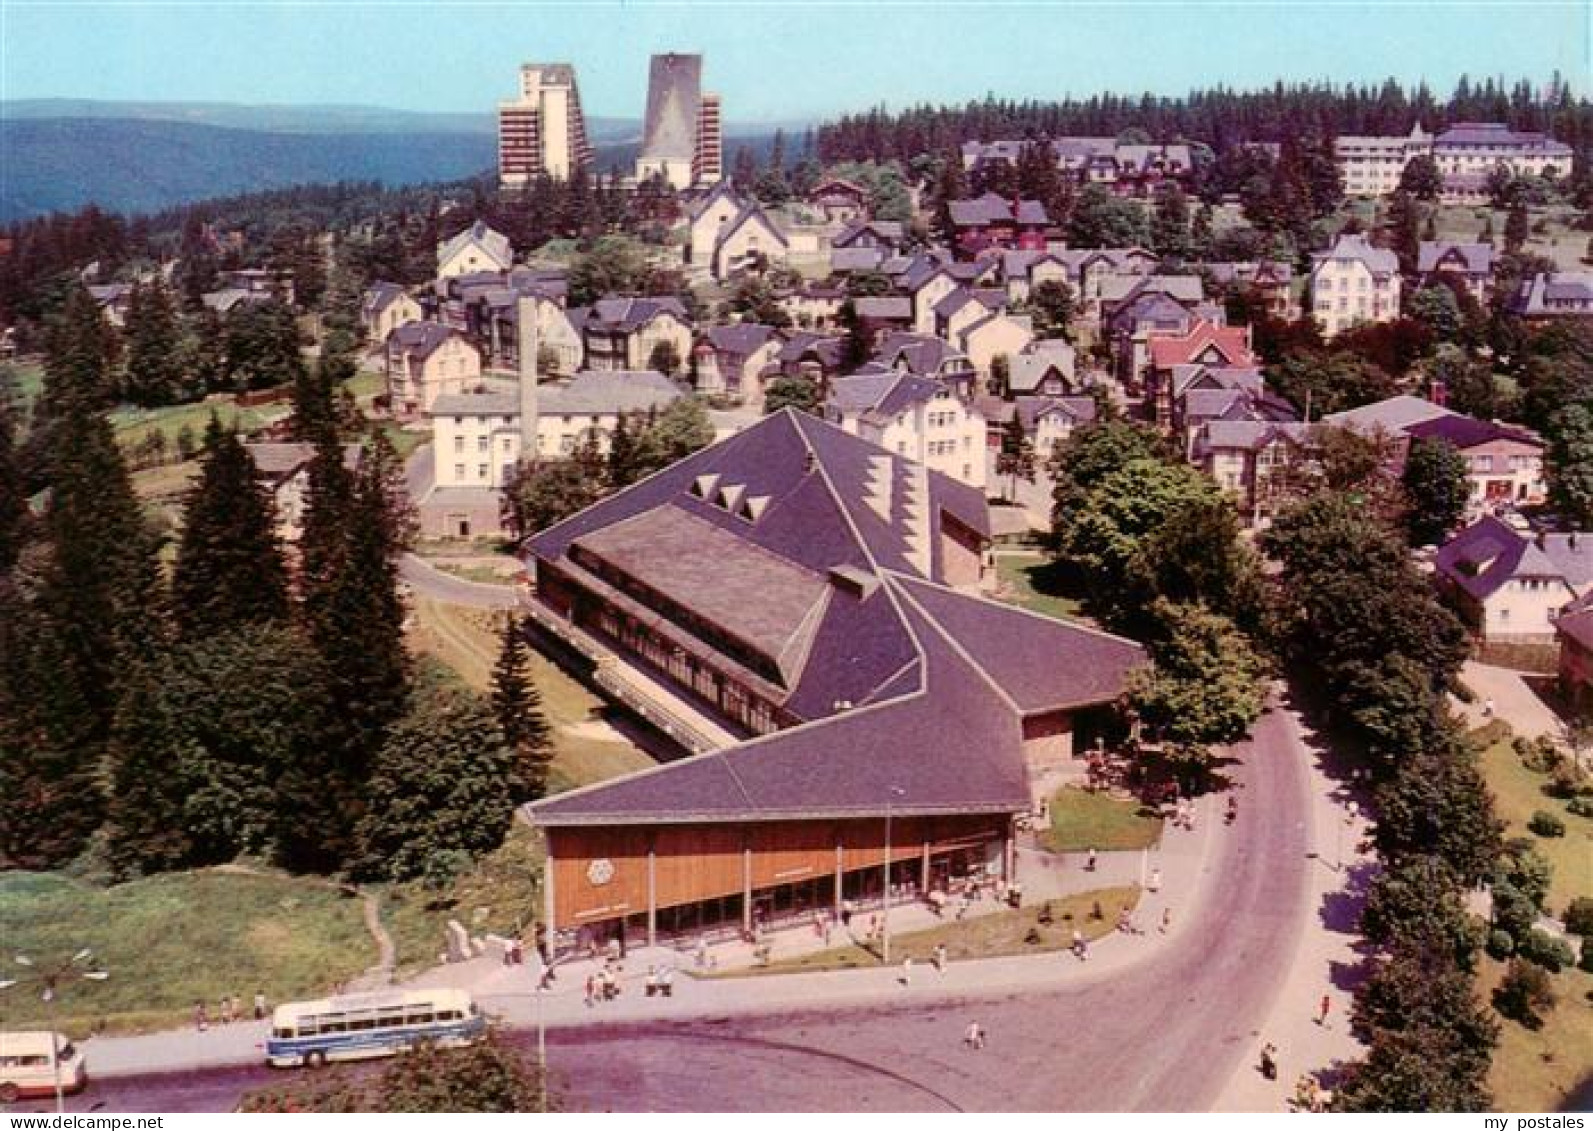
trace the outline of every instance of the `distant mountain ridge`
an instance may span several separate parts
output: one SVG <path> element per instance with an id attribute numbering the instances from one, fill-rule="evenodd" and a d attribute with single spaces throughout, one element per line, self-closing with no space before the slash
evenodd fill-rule
<path id="1" fill-rule="evenodd" d="M 396 185 L 451 181 L 492 172 L 497 160 L 493 113 L 426 112 L 346 105 L 268 106 L 194 102 L 104 102 L 74 99 L 34 99 L 0 102 L 0 224 L 93 203 L 116 213 L 149 212 L 208 198 L 307 183 L 370 180 Z M 639 147 L 640 121 L 594 117 L 588 120 L 599 173 L 615 168 L 628 173 Z M 726 124 L 726 164 L 740 145 L 765 155 L 773 126 Z"/>

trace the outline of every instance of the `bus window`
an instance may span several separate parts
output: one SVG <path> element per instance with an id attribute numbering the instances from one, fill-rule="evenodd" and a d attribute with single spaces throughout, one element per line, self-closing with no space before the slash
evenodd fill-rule
<path id="1" fill-rule="evenodd" d="M 431 1024 L 434 1020 L 434 1014 L 429 1010 L 422 1012 L 412 1012 L 406 1015 L 405 1022 L 410 1025 L 421 1024 Z"/>
<path id="2" fill-rule="evenodd" d="M 279 1028 L 273 1030 L 272 1036 L 278 1039 L 292 1039 L 295 1035 L 295 1030 L 291 1028 Z"/>

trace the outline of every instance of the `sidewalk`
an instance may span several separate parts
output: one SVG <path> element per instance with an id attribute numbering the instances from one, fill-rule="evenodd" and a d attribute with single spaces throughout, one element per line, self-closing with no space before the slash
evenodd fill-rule
<path id="1" fill-rule="evenodd" d="M 1321 744 L 1308 749 L 1311 806 L 1304 814 L 1312 857 L 1310 902 L 1316 909 L 1316 922 L 1301 925 L 1293 960 L 1268 1017 L 1252 1038 L 1253 1046 L 1229 1080 L 1212 1110 L 1223 1112 L 1273 1112 L 1286 1110 L 1302 1073 L 1322 1073 L 1324 1086 L 1331 1088 L 1337 1066 L 1360 1056 L 1363 1050 L 1348 1030 L 1353 991 L 1361 976 L 1362 956 L 1357 949 L 1357 926 L 1366 883 L 1375 868 L 1375 855 L 1356 850 L 1370 833 L 1365 800 L 1327 764 Z M 1260 1047 L 1269 1042 L 1276 1046 L 1277 1080 L 1268 1081 L 1259 1072 Z M 1326 1025 L 1316 1024 L 1324 994 L 1330 999 Z"/>
<path id="2" fill-rule="evenodd" d="M 516 1029 L 536 1025 L 539 1006 L 543 1023 L 551 1027 L 813 1010 L 819 1008 L 958 999 L 1098 982 L 1122 975 L 1178 938 L 1181 925 L 1214 875 L 1209 862 L 1216 837 L 1221 835 L 1223 797 L 1213 794 L 1195 802 L 1195 831 L 1166 827 L 1160 844 L 1145 852 L 1100 853 L 1096 872 L 1084 872 L 1082 854 L 1057 858 L 1046 868 L 1030 850 L 1019 854 L 1025 907 L 1068 893 L 1139 882 L 1141 868 L 1161 870 L 1161 891 L 1144 893 L 1134 915 L 1144 934 L 1129 936 L 1115 931 L 1091 944 L 1087 963 L 1066 951 L 954 962 L 941 973 L 920 963 L 909 987 L 901 986 L 899 967 L 762 976 L 706 978 L 693 977 L 691 955 L 666 947 L 631 947 L 621 977 L 621 997 L 591 1008 L 584 1003 L 584 982 L 601 964 L 592 960 L 560 961 L 554 986 L 547 993 L 535 994 L 536 965 L 504 966 L 498 950 L 469 961 L 432 968 L 406 984 L 411 987 L 456 986 L 470 990 L 482 1007 Z M 108 1077 L 261 1061 L 267 1026 L 251 1022 L 213 1028 L 206 1033 L 184 1030 L 133 1037 L 100 1037 L 85 1044 L 94 1075 Z M 806 923 L 766 935 L 776 961 L 824 948 Z M 896 937 L 942 923 L 922 902 L 892 907 L 891 930 Z M 647 998 L 642 988 L 648 966 L 675 966 L 674 997 Z M 751 947 L 739 940 L 710 947 L 721 971 L 752 965 Z M 1174 921 L 1166 935 L 1157 930 L 1164 910 L 1171 908 Z M 973 905 L 983 915 L 1001 908 L 988 898 Z M 843 945 L 844 935 L 836 933 L 830 945 Z"/>

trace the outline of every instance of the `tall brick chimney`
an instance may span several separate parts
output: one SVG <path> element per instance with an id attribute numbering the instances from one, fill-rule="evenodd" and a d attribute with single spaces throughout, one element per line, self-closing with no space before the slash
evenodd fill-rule
<path id="1" fill-rule="evenodd" d="M 518 295 L 516 307 L 519 424 L 521 441 L 519 458 L 533 462 L 537 456 L 538 388 L 538 368 L 539 334 L 535 299 L 525 295 Z"/>

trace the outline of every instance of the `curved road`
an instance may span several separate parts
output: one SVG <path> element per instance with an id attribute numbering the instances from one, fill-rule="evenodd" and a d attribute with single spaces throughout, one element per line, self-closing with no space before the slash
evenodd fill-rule
<path id="1" fill-rule="evenodd" d="M 511 608 L 518 604 L 519 594 L 515 586 L 475 582 L 440 570 L 416 554 L 406 552 L 399 561 L 399 576 L 419 594 L 441 601 L 476 608 L 499 609 Z"/>
<path id="2" fill-rule="evenodd" d="M 1214 838 L 1204 879 L 1173 937 L 1113 978 L 1078 979 L 1072 984 L 995 997 L 690 1021 L 583 1027 L 549 1032 L 549 1061 L 569 1107 L 588 1110 L 866 1110 L 1195 1111 L 1208 1109 L 1240 1063 L 1256 1055 L 1260 1031 L 1309 916 L 1307 759 L 1293 715 L 1276 707 L 1260 720 L 1231 772 L 1245 787 L 1240 821 Z M 265 1068 L 224 1068 L 100 1081 L 72 1105 L 79 1111 L 99 1102 L 111 1110 L 226 1110 L 242 1090 L 279 1078 Z M 965 1050 L 959 1038 L 971 1018 L 990 1033 L 984 1052 Z"/>

